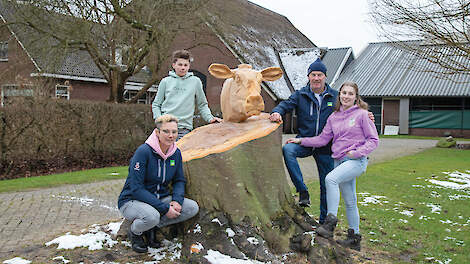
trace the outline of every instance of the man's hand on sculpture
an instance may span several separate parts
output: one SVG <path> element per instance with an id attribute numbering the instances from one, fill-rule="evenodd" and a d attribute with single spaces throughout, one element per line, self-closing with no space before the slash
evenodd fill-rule
<path id="1" fill-rule="evenodd" d="M 278 123 L 282 122 L 282 117 L 279 113 L 275 112 L 271 114 L 269 118 L 270 121 L 274 122 L 278 122 Z"/>
<path id="2" fill-rule="evenodd" d="M 176 211 L 174 207 L 170 205 L 168 212 L 165 215 L 166 217 L 170 219 L 176 218 L 181 214 L 177 211 Z"/>
<path id="3" fill-rule="evenodd" d="M 215 117 L 208 123 L 212 123 L 210 124 L 215 123 L 219 123 L 223 122 L 223 119 L 216 117 Z"/>
<path id="4" fill-rule="evenodd" d="M 174 208 L 177 212 L 181 213 L 181 206 L 178 202 L 174 201 L 172 201 L 171 203 L 170 201 L 170 206 Z"/>
<path id="5" fill-rule="evenodd" d="M 286 144 L 291 143 L 300 144 L 301 142 L 301 138 L 289 138 L 288 140 L 287 138 Z"/>

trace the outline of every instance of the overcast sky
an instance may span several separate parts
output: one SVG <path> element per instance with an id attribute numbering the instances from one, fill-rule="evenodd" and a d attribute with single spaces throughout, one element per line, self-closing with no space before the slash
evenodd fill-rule
<path id="1" fill-rule="evenodd" d="M 353 47 L 353 52 L 356 57 L 366 47 L 369 42 L 379 41 L 374 27 L 368 22 L 368 5 L 367 0 L 325 0 L 321 1 L 309 0 L 248 0 L 250 1 L 278 13 L 287 17 L 295 27 L 310 39 L 313 43 L 319 47 L 337 48 L 340 47 Z"/>

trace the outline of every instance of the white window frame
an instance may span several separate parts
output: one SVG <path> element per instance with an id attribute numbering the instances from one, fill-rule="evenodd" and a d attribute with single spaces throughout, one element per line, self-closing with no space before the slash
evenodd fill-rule
<path id="1" fill-rule="evenodd" d="M 66 99 L 66 100 L 70 100 L 70 85 L 65 85 L 57 84 L 55 87 L 55 98 Z M 64 93 L 60 93 L 57 91 L 62 91 L 65 90 L 67 91 Z"/>
<path id="2" fill-rule="evenodd" d="M 33 86 L 30 84 L 19 85 L 17 84 L 4 84 L 0 86 L 1 93 L 0 91 L 0 106 L 2 107 L 4 106 L 6 102 L 5 98 L 12 97 L 29 97 L 34 95 L 33 88 L 32 90 Z M 15 87 L 17 89 L 5 89 L 6 87 L 11 88 L 11 87 Z M 23 89 L 23 87 L 31 87 L 28 89 Z M 10 91 L 7 90 L 12 90 Z"/>

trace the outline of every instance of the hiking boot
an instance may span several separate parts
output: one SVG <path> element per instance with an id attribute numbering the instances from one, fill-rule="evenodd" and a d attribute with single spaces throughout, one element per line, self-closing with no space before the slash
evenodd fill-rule
<path id="1" fill-rule="evenodd" d="M 128 234 L 128 238 L 130 241 L 132 245 L 132 248 L 135 252 L 140 253 L 146 253 L 148 250 L 147 246 L 144 240 L 142 235 L 136 235 L 133 233 L 132 232 L 130 228 L 129 227 Z"/>
<path id="2" fill-rule="evenodd" d="M 360 251 L 361 247 L 360 243 L 362 239 L 362 238 L 361 234 L 356 234 L 354 233 L 354 229 L 348 229 L 347 238 L 344 240 L 337 240 L 336 242 L 341 245 L 345 247 L 347 247 L 357 251 Z"/>
<path id="3" fill-rule="evenodd" d="M 304 207 L 309 207 L 310 205 L 310 199 L 308 191 L 301 191 L 299 195 L 299 206 Z"/>
<path id="4" fill-rule="evenodd" d="M 152 229 L 145 231 L 143 235 L 144 235 L 147 242 L 147 246 L 153 248 L 159 248 L 161 247 L 161 243 L 157 240 L 156 235 L 157 227 L 152 228 Z"/>
<path id="5" fill-rule="evenodd" d="M 333 237 L 333 232 L 336 226 L 337 222 L 337 217 L 330 213 L 329 213 L 326 218 L 324 224 L 319 227 L 316 229 L 316 233 L 322 237 L 326 238 L 330 238 Z"/>

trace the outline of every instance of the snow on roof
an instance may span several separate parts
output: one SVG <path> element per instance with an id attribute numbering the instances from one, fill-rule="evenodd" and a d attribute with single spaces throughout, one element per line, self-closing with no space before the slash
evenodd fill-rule
<path id="1" fill-rule="evenodd" d="M 320 48 L 309 48 L 307 49 L 291 49 L 280 51 L 279 54 L 281 60 L 287 75 L 295 90 L 299 90 L 306 85 L 308 81 L 307 74 L 307 70 L 310 64 L 320 57 Z"/>

